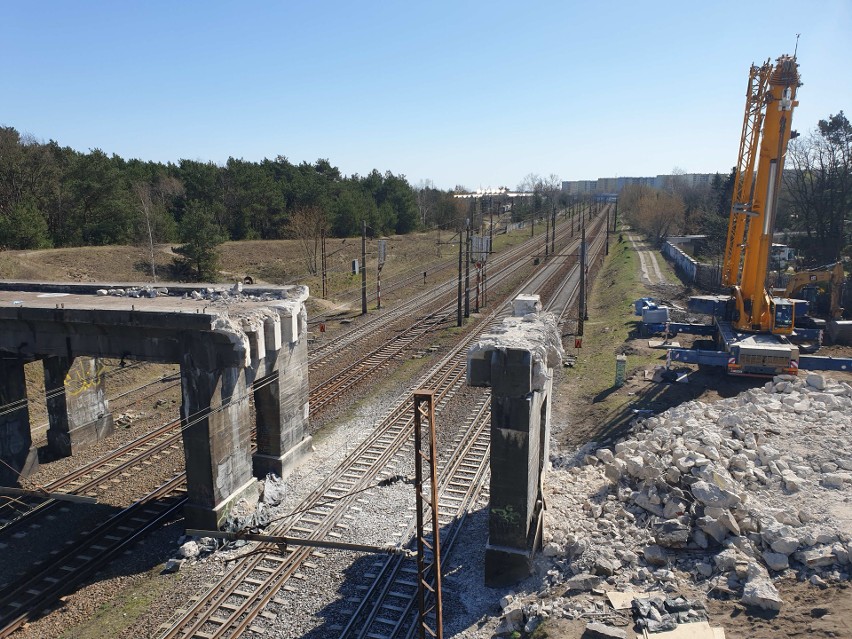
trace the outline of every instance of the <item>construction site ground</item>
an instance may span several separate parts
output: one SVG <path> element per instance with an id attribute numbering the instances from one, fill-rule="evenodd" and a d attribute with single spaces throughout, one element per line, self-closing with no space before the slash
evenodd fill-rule
<path id="1" fill-rule="evenodd" d="M 680 366 L 688 373 L 681 383 L 653 382 L 651 376 L 656 367 L 665 365 L 666 349 L 649 347 L 652 337 L 640 335 L 638 318 L 633 313 L 633 301 L 644 296 L 685 310 L 688 296 L 701 293 L 683 282 L 659 251 L 636 235 L 625 231 L 613 244 L 591 292 L 581 349 L 571 350 L 569 340 L 565 340 L 567 353 L 577 356 L 577 363 L 561 379 L 554 395 L 553 417 L 555 446 L 568 454 L 591 441 L 610 447 L 629 430 L 631 421 L 638 415 L 662 412 L 666 409 L 694 399 L 709 403 L 765 384 L 766 379 L 730 377 L 714 367 Z M 804 581 L 784 580 L 777 585 L 785 604 L 778 613 L 745 608 L 736 598 L 710 598 L 706 603 L 711 625 L 724 627 L 727 638 L 774 639 L 781 637 L 852 637 L 852 586 L 847 582 L 821 589 Z M 587 621 L 552 619 L 543 624 L 531 635 L 536 639 L 579 639 L 583 634 Z M 627 355 L 627 377 L 623 387 L 614 388 L 617 354 Z M 851 347 L 832 346 L 821 349 L 819 354 L 852 356 Z M 673 340 L 689 348 L 696 337 L 678 334 Z M 832 377 L 851 382 L 852 373 L 829 373 Z M 632 629 L 625 628 L 629 637 L 637 636 Z"/>
<path id="2" fill-rule="evenodd" d="M 597 275 L 589 300 L 589 320 L 585 323 L 581 349 L 571 349 L 576 325 L 565 327 L 567 352 L 577 357 L 576 364 L 557 377 L 553 407 L 553 446 L 562 451 L 575 450 L 591 441 L 610 446 L 629 429 L 630 421 L 643 411 L 659 412 L 695 398 L 709 403 L 764 384 L 765 380 L 728 378 L 717 369 L 691 367 L 684 383 L 657 383 L 648 378 L 656 366 L 665 364 L 665 350 L 649 347 L 649 338 L 640 335 L 632 301 L 645 296 L 685 309 L 688 297 L 699 292 L 684 284 L 653 245 L 626 231 L 612 238 L 610 254 Z M 712 625 L 724 627 L 727 638 L 774 639 L 781 637 L 852 637 L 852 590 L 847 583 L 822 588 L 788 579 L 777 584 L 785 604 L 778 614 L 747 609 L 735 599 L 710 598 L 706 603 Z M 65 281 L 144 280 L 144 251 L 131 247 L 98 247 L 50 251 L 4 252 L 0 255 L 0 277 Z M 295 242 L 280 241 L 255 251 L 257 255 L 278 255 L 272 261 L 289 264 L 286 275 L 277 276 L 269 263 L 248 264 L 239 243 L 226 244 L 223 251 L 223 280 L 230 274 L 261 274 L 260 280 L 278 283 L 298 278 L 300 255 Z M 166 559 L 180 531 L 174 526 L 143 543 L 133 556 L 155 555 L 136 571 L 125 566 L 118 579 L 131 589 L 134 602 L 146 577 L 156 591 L 161 564 L 149 567 Z M 151 423 L 161 423 L 177 416 L 180 399 L 177 388 L 122 410 Z M 434 233 L 399 239 L 394 267 L 402 273 L 426 253 L 437 258 Z M 577 639 L 583 635 L 586 623 L 580 620 L 551 619 L 532 634 L 533 639 Z M 92 587 L 70 596 L 90 615 L 101 605 L 91 589 L 115 592 L 115 579 L 97 579 Z M 110 384 L 116 390 L 128 389 L 150 380 L 152 372 L 149 368 L 130 368 Z M 356 284 L 345 270 L 347 261 L 357 253 L 342 251 L 335 278 L 337 290 Z M 627 355 L 626 383 L 617 390 L 614 386 L 616 354 Z M 70 629 L 63 637 L 117 636 L 118 630 L 109 630 L 99 615 L 102 633 Z M 41 384 L 39 366 L 27 366 L 33 397 Z M 850 347 L 825 347 L 819 354 L 852 355 Z M 115 617 L 135 616 L 129 604 L 118 603 Z M 43 410 L 34 402 L 34 424 L 47 421 Z M 680 335 L 674 338 L 686 348 L 692 344 L 693 336 Z M 73 619 L 57 619 L 59 625 L 73 627 Z M 852 382 L 852 374 L 830 374 Z M 176 371 L 157 369 L 156 377 Z M 162 265 L 166 264 L 168 250 L 163 246 Z M 144 608 L 147 595 L 136 602 Z M 52 474 L 61 475 L 60 462 Z M 453 247 L 443 249 L 445 260 Z M 316 276 L 311 289 L 317 291 Z M 630 628 L 627 637 L 637 636 Z"/>

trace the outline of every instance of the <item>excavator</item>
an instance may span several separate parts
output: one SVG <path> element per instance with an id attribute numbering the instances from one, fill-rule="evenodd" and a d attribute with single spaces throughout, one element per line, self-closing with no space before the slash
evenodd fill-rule
<path id="1" fill-rule="evenodd" d="M 782 374 L 797 374 L 803 358 L 809 368 L 840 368 L 852 366 L 849 360 L 837 365 L 828 358 L 800 357 L 799 348 L 793 340 L 820 340 L 819 329 L 797 328 L 795 324 L 795 301 L 786 297 L 773 296 L 766 283 L 777 206 L 794 110 L 798 105 L 795 94 L 801 83 L 795 56 L 783 55 L 774 62 L 751 66 L 747 85 L 746 100 L 722 270 L 722 284 L 730 290 L 730 295 L 690 297 L 689 310 L 713 316 L 713 325 L 686 325 L 673 327 L 675 331 L 715 335 L 717 350 L 671 349 L 670 360 L 724 366 L 730 375 L 771 376 Z"/>
<path id="2" fill-rule="evenodd" d="M 842 262 L 836 263 L 815 269 L 803 270 L 787 275 L 784 288 L 776 288 L 784 297 L 807 300 L 810 314 L 834 320 L 842 319 L 844 310 L 842 302 L 846 277 Z"/>

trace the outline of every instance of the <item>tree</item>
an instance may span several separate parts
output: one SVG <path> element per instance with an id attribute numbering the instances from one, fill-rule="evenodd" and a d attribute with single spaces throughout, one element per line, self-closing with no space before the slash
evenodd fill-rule
<path id="1" fill-rule="evenodd" d="M 629 220 L 632 226 L 652 237 L 657 242 L 674 232 L 679 232 L 682 228 L 684 220 L 684 203 L 678 194 L 659 190 L 643 185 L 631 185 L 624 188 L 619 198 L 619 212 L 623 211 L 625 218 Z"/>
<path id="2" fill-rule="evenodd" d="M 213 281 L 217 280 L 218 254 L 216 249 L 226 238 L 215 221 L 216 213 L 211 205 L 194 200 L 189 202 L 180 226 L 180 233 L 183 245 L 173 250 L 183 257 L 175 258 L 175 262 L 180 270 L 191 272 L 193 277 L 196 281 Z"/>
<path id="3" fill-rule="evenodd" d="M 148 245 L 152 279 L 157 282 L 155 255 L 155 244 L 172 239 L 175 234 L 175 226 L 174 219 L 168 214 L 165 203 L 168 198 L 182 194 L 182 185 L 172 178 L 164 177 L 164 179 L 157 179 L 155 183 L 144 181 L 139 181 L 133 184 L 132 191 L 139 211 L 144 221 L 144 225 L 139 225 L 136 239 L 137 243 Z"/>
<path id="4" fill-rule="evenodd" d="M 824 264 L 839 260 L 848 242 L 849 224 L 852 217 L 852 125 L 841 110 L 837 115 L 830 115 L 828 119 L 819 121 L 817 129 L 806 136 L 794 139 L 791 143 L 788 154 L 791 169 L 785 172 L 785 197 L 793 228 L 805 232 L 807 239 L 801 247 L 813 263 Z"/>
<path id="5" fill-rule="evenodd" d="M 310 274 L 314 275 L 318 273 L 317 256 L 322 235 L 328 231 L 328 219 L 324 210 L 317 206 L 302 206 L 293 211 L 290 215 L 288 226 L 289 235 L 300 241 L 305 257 L 305 263 Z"/>
<path id="6" fill-rule="evenodd" d="M 51 247 L 51 243 L 48 234 L 47 221 L 32 201 L 24 201 L 13 205 L 6 213 L 0 213 L 0 247 L 5 247 L 13 249 L 38 249 Z"/>

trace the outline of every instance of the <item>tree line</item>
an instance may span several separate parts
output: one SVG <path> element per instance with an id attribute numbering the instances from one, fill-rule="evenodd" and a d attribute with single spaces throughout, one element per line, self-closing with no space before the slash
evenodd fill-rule
<path id="1" fill-rule="evenodd" d="M 832 263 L 852 256 L 852 126 L 841 111 L 819 122 L 815 130 L 791 140 L 789 145 L 778 209 L 776 215 L 776 230 L 789 233 L 789 242 L 803 257 L 804 265 L 810 267 Z M 717 258 L 724 250 L 735 176 L 735 168 L 727 175 L 716 174 L 709 185 L 693 186 L 678 178 L 677 171 L 665 188 L 657 189 L 643 185 L 631 185 L 622 191 L 619 198 L 619 209 L 632 225 L 657 241 L 669 235 L 688 234 L 704 234 L 708 238 L 703 244 L 704 257 Z"/>
<path id="2" fill-rule="evenodd" d="M 184 242 L 201 228 L 214 240 L 275 239 L 293 237 L 304 231 L 306 217 L 311 220 L 315 229 L 336 237 L 359 235 L 365 221 L 371 234 L 402 234 L 450 221 L 455 213 L 451 192 L 439 191 L 428 182 L 415 189 L 404 176 L 375 170 L 366 175 L 345 176 L 326 159 L 294 164 L 282 155 L 257 162 L 231 158 L 222 166 L 209 162 L 183 159 L 176 163 L 161 163 L 111 156 L 97 148 L 85 154 L 52 141 L 45 143 L 23 136 L 13 127 L 0 127 L 0 248 L 23 249 L 92 245 Z"/>

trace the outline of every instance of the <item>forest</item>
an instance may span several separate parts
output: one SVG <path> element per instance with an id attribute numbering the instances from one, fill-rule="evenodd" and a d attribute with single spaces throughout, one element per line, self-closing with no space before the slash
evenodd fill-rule
<path id="1" fill-rule="evenodd" d="M 109 155 L 96 148 L 85 154 L 51 141 L 44 144 L 9 127 L 0 127 L 0 248 L 23 249 L 93 245 L 185 242 L 202 227 L 216 240 L 269 239 L 289 238 L 305 232 L 306 223 L 312 225 L 311 233 L 342 237 L 359 234 L 365 221 L 371 235 L 402 234 L 451 220 L 455 214 L 451 194 L 426 186 L 415 190 L 403 175 L 374 170 L 365 176 L 345 176 L 326 159 L 295 165 L 282 155 L 257 162 L 229 158 L 224 166 L 189 159 L 165 164 Z"/>

